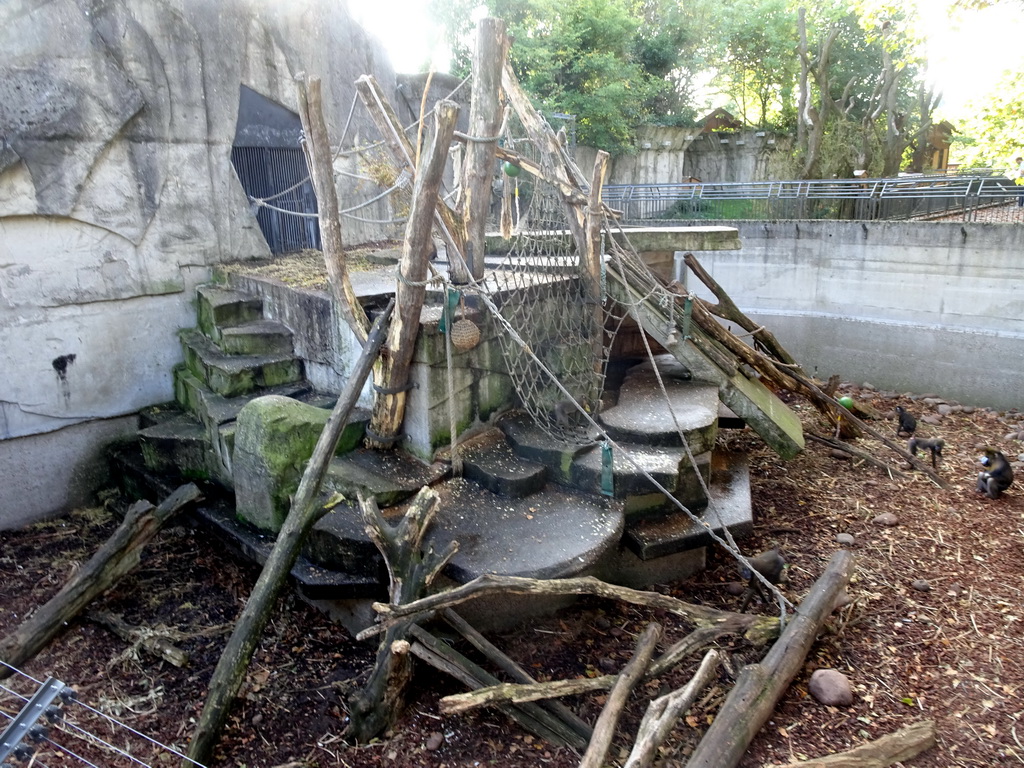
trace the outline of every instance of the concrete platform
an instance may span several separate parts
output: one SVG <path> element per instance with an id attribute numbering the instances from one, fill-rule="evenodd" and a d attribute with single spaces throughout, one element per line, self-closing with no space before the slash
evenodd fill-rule
<path id="1" fill-rule="evenodd" d="M 449 472 L 449 467 L 441 463 L 425 464 L 406 454 L 397 452 L 382 453 L 359 448 L 331 460 L 322 488 L 324 494 L 338 493 L 354 502 L 360 490 L 374 497 L 380 507 L 388 507 L 402 502 L 414 495 L 425 485 L 434 485 Z"/>

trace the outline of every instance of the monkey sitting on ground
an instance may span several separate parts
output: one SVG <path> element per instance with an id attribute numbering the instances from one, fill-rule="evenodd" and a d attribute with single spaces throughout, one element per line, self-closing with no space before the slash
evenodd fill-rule
<path id="1" fill-rule="evenodd" d="M 919 449 L 930 451 L 933 469 L 937 468 L 937 458 L 942 458 L 942 450 L 944 446 L 944 440 L 941 438 L 911 438 L 908 442 L 908 450 L 912 455 L 916 456 Z"/>
<path id="2" fill-rule="evenodd" d="M 905 432 L 908 437 L 912 436 L 917 426 L 917 422 L 915 417 L 901 406 L 896 406 L 895 409 L 899 423 L 896 434 L 897 438 Z"/>
<path id="3" fill-rule="evenodd" d="M 786 563 L 778 548 L 773 548 L 748 559 L 751 567 L 759 573 L 771 584 L 778 584 L 783 582 Z M 759 579 L 745 565 L 740 568 L 740 577 L 748 580 L 748 585 L 743 594 L 743 598 L 739 611 L 744 612 L 755 592 L 766 603 L 770 602 L 770 598 Z"/>
<path id="4" fill-rule="evenodd" d="M 1012 468 L 1003 453 L 992 448 L 986 448 L 980 461 L 985 468 L 978 476 L 976 488 L 978 492 L 985 493 L 989 498 L 996 499 L 1012 484 L 1014 478 Z"/>

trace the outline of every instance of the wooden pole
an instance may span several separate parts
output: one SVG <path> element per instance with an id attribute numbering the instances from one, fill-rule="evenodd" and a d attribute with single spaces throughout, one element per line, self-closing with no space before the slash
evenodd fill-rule
<path id="1" fill-rule="evenodd" d="M 853 555 L 843 549 L 833 555 L 828 566 L 762 661 L 744 668 L 711 725 L 686 764 L 686 768 L 730 768 L 737 765 L 754 737 L 773 712 L 775 705 L 801 667 L 822 626 L 832 611 L 836 597 L 847 585 L 853 570 Z"/>
<path id="2" fill-rule="evenodd" d="M 402 130 L 397 116 L 373 75 L 362 75 L 355 83 L 360 98 L 377 127 L 398 168 L 407 170 L 411 173 L 415 172 L 415 149 L 410 140 Z M 447 248 L 451 272 L 454 280 L 459 283 L 468 283 L 470 275 L 463 256 L 465 249 L 462 229 L 454 213 L 439 197 L 436 202 L 436 221 Z"/>
<path id="3" fill-rule="evenodd" d="M 5 678 L 42 649 L 88 604 L 116 583 L 139 564 L 142 550 L 167 520 L 185 505 L 200 498 L 201 494 L 194 484 L 189 483 L 178 488 L 155 508 L 147 501 L 136 502 L 128 511 L 124 519 L 114 533 L 72 577 L 59 592 L 8 635 L 0 641 L 0 658 L 9 666 L 0 666 L 0 679 Z"/>
<path id="4" fill-rule="evenodd" d="M 594 728 L 594 734 L 580 764 L 580 768 L 600 768 L 604 765 L 606 756 L 614 736 L 615 728 L 630 693 L 643 676 L 650 662 L 657 644 L 662 635 L 662 626 L 656 622 L 652 622 L 645 629 L 638 641 L 633 656 L 624 668 L 611 692 Z"/>
<path id="5" fill-rule="evenodd" d="M 604 320 L 602 286 L 602 259 L 601 236 L 604 219 L 601 200 L 604 181 L 610 156 L 606 151 L 598 150 L 595 160 L 585 220 L 586 226 L 586 250 L 583 256 L 582 277 L 585 281 L 587 301 L 591 303 L 591 351 L 594 368 L 598 381 L 603 370 L 604 352 Z M 597 391 L 595 382 L 595 390 L 591 394 L 592 405 L 596 408 Z"/>
<path id="6" fill-rule="evenodd" d="M 502 119 L 502 109 L 500 101 L 501 72 L 507 55 L 508 45 L 505 21 L 495 18 L 483 18 L 477 24 L 477 43 L 473 58 L 473 75 L 469 124 L 469 137 L 462 188 L 464 193 L 459 207 L 465 232 L 465 258 L 474 279 L 480 280 L 484 277 L 485 234 L 492 193 L 497 141 Z"/>
<path id="7" fill-rule="evenodd" d="M 382 384 L 375 396 L 367 446 L 374 448 L 391 447 L 393 437 L 398 434 L 404 417 L 408 376 L 420 327 L 420 317 L 426 291 L 424 283 L 427 277 L 432 246 L 431 235 L 436 203 L 458 113 L 458 105 L 450 101 L 441 101 L 434 107 L 435 129 L 423 162 L 417 173 L 399 268 L 396 296 L 398 310 L 390 327 L 379 378 Z"/>
<path id="8" fill-rule="evenodd" d="M 323 513 L 316 499 L 330 460 L 333 456 L 349 414 L 355 405 L 385 338 L 385 329 L 394 306 L 393 299 L 373 324 L 362 352 L 319 438 L 293 498 L 290 510 L 278 535 L 273 549 L 223 651 L 210 683 L 209 694 L 188 751 L 188 759 L 182 762 L 183 768 L 192 768 L 194 762 L 207 763 L 228 715 L 230 707 L 242 683 L 250 661 L 268 620 L 277 597 L 310 529 Z"/>
<path id="9" fill-rule="evenodd" d="M 329 139 L 323 112 L 320 78 L 308 76 L 299 85 L 299 111 L 305 137 L 302 145 L 317 200 L 321 242 L 330 285 L 336 303 L 347 323 L 360 342 L 365 342 L 370 328 L 370 323 L 357 298 L 348 277 Z"/>

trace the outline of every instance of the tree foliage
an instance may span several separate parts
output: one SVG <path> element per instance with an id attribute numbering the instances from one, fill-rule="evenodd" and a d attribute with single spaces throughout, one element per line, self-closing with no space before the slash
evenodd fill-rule
<path id="1" fill-rule="evenodd" d="M 1000 170 L 1012 167 L 1014 158 L 1024 155 L 1024 114 L 1021 110 L 1021 105 L 1024 100 L 1024 73 L 1017 71 L 1006 71 L 989 92 L 981 93 L 973 103 L 973 117 L 959 127 L 959 135 L 955 140 L 959 145 L 957 154 L 967 166 L 985 166 Z"/>
<path id="2" fill-rule="evenodd" d="M 616 153 L 632 150 L 636 128 L 644 123 L 689 124 L 714 106 L 724 106 L 749 126 L 797 132 L 800 176 L 848 176 L 858 167 L 873 173 L 896 173 L 906 158 L 924 158 L 920 148 L 930 124 L 934 97 L 921 89 L 920 43 L 913 16 L 897 0 L 689 0 L 486 0 L 486 12 L 506 20 L 513 42 L 509 57 L 518 77 L 543 111 L 574 114 L 580 142 Z M 435 14 L 447 26 L 457 65 L 467 67 L 472 28 L 471 11 L 478 0 L 432 0 Z M 701 101 L 699 90 L 710 82 L 717 101 Z"/>

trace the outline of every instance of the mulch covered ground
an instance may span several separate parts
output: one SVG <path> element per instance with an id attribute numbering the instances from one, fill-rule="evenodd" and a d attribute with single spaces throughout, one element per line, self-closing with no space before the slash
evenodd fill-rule
<path id="1" fill-rule="evenodd" d="M 855 538 L 856 571 L 849 591 L 853 602 L 835 613 L 798 675 L 751 746 L 742 766 L 770 766 L 848 749 L 923 719 L 935 720 L 939 745 L 904 764 L 918 768 L 1024 764 L 1024 639 L 1021 628 L 1024 557 L 1024 484 L 994 501 L 974 491 L 979 446 L 994 445 L 1016 460 L 1024 416 L 981 409 L 942 408 L 940 399 L 845 389 L 887 416 L 900 403 L 922 418 L 919 435 L 941 435 L 947 443 L 938 471 L 950 486 L 942 490 L 919 473 L 892 480 L 881 471 L 813 443 L 796 459 L 782 462 L 749 432 L 722 432 L 722 441 L 751 451 L 756 533 L 743 544 L 749 553 L 778 545 L 789 563 L 785 594 L 797 603 L 821 573 L 845 532 Z M 35 765 L 172 765 L 181 761 L 146 737 L 183 750 L 203 706 L 206 685 L 238 613 L 259 572 L 230 558 L 218 544 L 183 523 L 162 531 L 146 551 L 141 567 L 94 606 L 120 614 L 128 623 L 162 631 L 191 656 L 188 667 L 178 668 L 155 658 L 87 619 L 77 621 L 23 670 L 40 681 L 50 674 L 75 687 L 80 704 L 65 705 L 69 719 L 103 740 L 92 744 L 52 730 L 52 740 L 71 745 L 78 757 L 40 752 Z M 348 745 L 344 739 L 346 696 L 367 674 L 374 651 L 289 593 L 281 599 L 256 655 L 212 766 L 555 766 L 577 766 L 580 757 L 530 736 L 493 709 L 449 717 L 438 713 L 438 698 L 462 688 L 429 668 L 418 668 L 407 709 L 393 730 L 369 745 Z M 652 619 L 665 625 L 667 645 L 691 629 L 677 617 L 638 607 L 585 598 L 569 610 L 489 638 L 541 679 L 591 676 L 620 669 L 630 657 L 637 637 Z M 112 496 L 106 505 L 0 536 L 0 634 L 5 634 L 54 593 L 115 527 L 121 500 Z M 764 653 L 739 641 L 724 645 L 730 662 L 682 720 L 660 754 L 664 765 L 681 766 L 725 697 L 735 672 Z M 656 585 L 655 590 L 733 610 L 740 600 L 729 592 L 737 570 L 723 551 L 711 551 L 707 570 L 686 582 Z M 696 660 L 640 688 L 632 698 L 609 756 L 618 764 L 625 757 L 648 699 L 685 683 Z M 838 669 L 852 680 L 856 701 L 846 708 L 825 707 L 807 695 L 809 673 L 823 667 Z M 13 715 L 35 684 L 18 674 L 2 682 L 0 710 Z M 605 701 L 604 693 L 566 701 L 592 723 Z M 902 469 L 906 465 L 870 439 L 856 444 Z M 808 430 L 828 434 L 813 410 L 797 403 Z M 895 526 L 873 522 L 886 511 L 897 516 Z M 875 425 L 895 433 L 892 417 Z"/>

